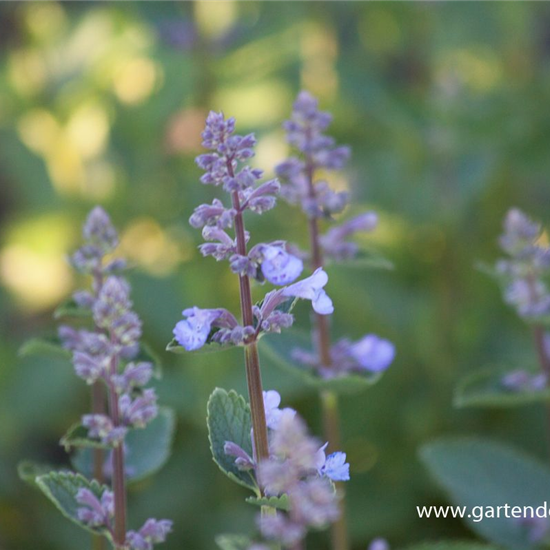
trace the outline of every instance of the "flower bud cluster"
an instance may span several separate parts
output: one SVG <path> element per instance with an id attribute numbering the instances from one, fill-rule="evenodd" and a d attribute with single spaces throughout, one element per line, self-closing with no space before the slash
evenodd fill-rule
<path id="1" fill-rule="evenodd" d="M 509 258 L 498 261 L 496 267 L 497 274 L 501 277 L 504 283 L 504 297 L 507 303 L 515 307 L 520 316 L 531 321 L 535 321 L 550 315 L 550 291 L 548 287 L 547 280 L 550 275 L 550 247 L 539 242 L 542 231 L 541 225 L 532 221 L 518 209 L 509 210 L 504 222 L 504 231 L 500 238 L 500 246 Z"/>
<path id="2" fill-rule="evenodd" d="M 77 517 L 83 523 L 93 528 L 103 528 L 112 533 L 114 529 L 113 523 L 114 517 L 114 497 L 112 492 L 105 489 L 99 499 L 91 490 L 84 488 L 80 488 L 76 495 L 76 501 L 82 506 L 77 509 Z M 154 544 L 165 542 L 167 536 L 170 532 L 172 528 L 172 522 L 168 520 L 158 520 L 150 518 L 144 524 L 139 531 L 128 531 L 126 535 L 126 543 L 125 547 L 129 550 L 152 550 Z"/>
<path id="3" fill-rule="evenodd" d="M 290 119 L 283 124 L 288 142 L 300 155 L 290 157 L 276 167 L 276 173 L 283 183 L 280 194 L 290 203 L 299 205 L 315 227 L 311 236 L 319 250 L 317 256 L 317 264 L 326 260 L 335 262 L 353 259 L 360 253 L 359 246 L 349 238 L 358 233 L 374 231 L 378 223 L 378 216 L 373 212 L 365 212 L 330 228 L 323 234 L 317 234 L 318 217 L 333 221 L 331 215 L 344 211 L 349 199 L 348 193 L 332 191 L 326 180 L 316 180 L 317 170 L 325 172 L 343 168 L 350 156 L 350 148 L 336 146 L 334 140 L 324 134 L 332 119 L 330 114 L 319 110 L 317 101 L 309 92 L 302 91 L 296 99 Z M 322 377 L 331 378 L 353 372 L 379 372 L 386 369 L 394 359 L 395 351 L 393 344 L 374 335 L 368 335 L 354 343 L 345 338 L 339 341 L 330 349 L 331 365 L 324 365 L 319 353 L 297 349 L 292 353 L 295 360 L 308 368 L 313 369 Z M 295 251 L 293 246 L 287 246 L 289 250 Z M 310 255 L 297 253 L 305 257 Z"/>
<path id="4" fill-rule="evenodd" d="M 290 510 L 286 513 L 279 511 L 276 516 L 266 516 L 258 518 L 261 535 L 266 541 L 279 543 L 285 546 L 291 546 L 304 539 L 309 529 L 325 527 L 339 518 L 338 498 L 332 482 L 349 480 L 349 465 L 346 461 L 346 453 L 336 452 L 327 456 L 325 452 L 327 444 L 322 445 L 318 440 L 309 434 L 305 423 L 292 408 L 279 409 L 281 398 L 277 391 L 264 391 L 264 404 L 269 437 L 270 458 L 259 464 L 234 442 L 227 442 L 224 449 L 226 454 L 235 457 L 235 464 L 241 469 L 254 472 L 262 490 L 268 497 L 287 495 Z"/>
<path id="5" fill-rule="evenodd" d="M 296 347 L 292 352 L 293 359 L 307 367 L 315 370 L 324 378 L 329 379 L 352 373 L 377 373 L 382 372 L 390 366 L 395 356 L 395 347 L 392 343 L 373 334 L 369 334 L 355 342 L 345 338 L 338 340 L 331 348 L 331 367 L 324 366 L 320 356 L 317 352 L 313 352 Z"/>

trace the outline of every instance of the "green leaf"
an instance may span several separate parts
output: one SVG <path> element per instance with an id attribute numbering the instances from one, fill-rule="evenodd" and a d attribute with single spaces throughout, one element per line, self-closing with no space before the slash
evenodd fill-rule
<path id="1" fill-rule="evenodd" d="M 76 423 L 71 426 L 64 436 L 60 439 L 60 444 L 64 447 L 67 452 L 74 448 L 96 448 L 107 449 L 111 447 L 97 440 L 89 438 L 88 433 L 88 429 L 83 426 L 79 423 Z"/>
<path id="2" fill-rule="evenodd" d="M 472 541 L 435 541 L 431 542 L 423 542 L 406 548 L 406 550 L 499 550 L 499 547 L 478 542 Z"/>
<path id="3" fill-rule="evenodd" d="M 19 349 L 19 357 L 25 357 L 35 355 L 42 355 L 63 358 L 70 358 L 72 353 L 68 350 L 62 347 L 60 340 L 55 336 L 50 336 L 52 337 L 33 338 L 26 341 Z"/>
<path id="4" fill-rule="evenodd" d="M 355 373 L 329 379 L 322 378 L 311 369 L 301 365 L 292 358 L 293 349 L 299 348 L 310 350 L 311 346 L 309 339 L 304 333 L 294 330 L 276 334 L 270 335 L 262 340 L 260 344 L 262 353 L 278 366 L 307 384 L 313 386 L 319 390 L 327 390 L 339 394 L 349 394 L 359 392 L 371 386 L 381 378 L 381 374 L 365 372 L 365 374 Z"/>
<path id="5" fill-rule="evenodd" d="M 200 354 L 218 352 L 239 347 L 233 344 L 228 344 L 222 345 L 216 342 L 207 342 L 205 345 L 198 349 L 193 351 L 187 351 L 184 347 L 179 344 L 175 338 L 166 346 L 166 351 L 178 354 L 189 354 L 187 353 Z"/>
<path id="6" fill-rule="evenodd" d="M 243 397 L 232 390 L 228 392 L 220 388 L 216 388 L 209 398 L 207 409 L 208 413 L 207 420 L 211 450 L 214 460 L 221 470 L 231 479 L 257 493 L 257 484 L 251 472 L 241 470 L 236 466 L 234 457 L 226 455 L 224 451 L 224 446 L 227 441 L 233 442 L 241 447 L 249 456 L 253 456 L 251 437 L 251 418 L 250 407 Z"/>
<path id="7" fill-rule="evenodd" d="M 507 504 L 512 506 L 541 506 L 547 501 L 550 493 L 550 472 L 546 467 L 529 457 L 513 449 L 501 444 L 483 440 L 462 438 L 464 439 L 445 439 L 424 446 L 421 450 L 420 456 L 431 473 L 448 494 L 452 503 L 457 506 L 466 506 L 471 517 L 465 519 L 474 531 L 491 542 L 516 550 L 530 550 L 538 546 L 529 540 L 528 531 L 516 520 L 504 517 L 496 518 L 484 517 L 482 521 L 474 521 L 480 509 L 474 507 L 490 507 L 494 510 Z"/>
<path id="8" fill-rule="evenodd" d="M 33 487 L 37 487 L 36 483 L 36 479 L 40 476 L 51 473 L 56 470 L 56 467 L 48 464 L 38 463 L 28 460 L 20 461 L 17 467 L 18 477 Z"/>
<path id="9" fill-rule="evenodd" d="M 247 550 L 250 546 L 252 541 L 248 537 L 241 535 L 221 535 L 216 537 L 216 543 L 221 550 Z"/>
<path id="10" fill-rule="evenodd" d="M 135 482 L 143 479 L 157 472 L 166 462 L 169 458 L 173 442 L 175 427 L 175 415 L 172 409 L 161 408 L 157 417 L 153 420 L 143 429 L 133 429 L 128 432 L 125 441 L 125 461 L 127 478 L 129 482 Z M 70 459 L 76 469 L 87 477 L 92 477 L 93 467 L 93 448 L 78 449 Z"/>
<path id="11" fill-rule="evenodd" d="M 160 358 L 158 354 L 145 342 L 141 342 L 138 353 L 135 358 L 132 359 L 133 362 L 147 362 L 153 364 L 153 369 L 154 377 L 158 379 L 162 379 L 162 363 Z"/>
<path id="12" fill-rule="evenodd" d="M 266 497 L 251 497 L 245 498 L 246 502 L 260 507 L 265 506 L 285 511 L 290 511 L 290 504 L 287 495 L 280 495 L 282 496 Z"/>
<path id="13" fill-rule="evenodd" d="M 511 390 L 502 385 L 502 378 L 510 369 L 492 368 L 478 371 L 464 378 L 456 387 L 453 403 L 457 407 L 507 407 L 524 405 L 539 402 L 550 402 L 550 389 L 532 390 Z"/>
<path id="14" fill-rule="evenodd" d="M 74 318 L 88 318 L 92 317 L 92 311 L 88 308 L 84 308 L 78 305 L 74 300 L 75 299 L 70 298 L 55 309 L 53 316 L 56 320 L 69 317 Z"/>
<path id="15" fill-rule="evenodd" d="M 47 474 L 39 476 L 36 481 L 38 487 L 54 504 L 61 512 L 64 516 L 81 527 L 93 533 L 104 535 L 111 541 L 110 533 L 103 527 L 89 527 L 78 520 L 77 510 L 82 507 L 76 500 L 76 495 L 79 489 L 83 488 L 87 488 L 99 498 L 107 488 L 94 481 L 89 481 L 81 475 L 70 472 L 51 472 Z"/>
<path id="16" fill-rule="evenodd" d="M 329 266 L 336 265 L 344 267 L 363 269 L 373 269 L 394 270 L 394 264 L 378 252 L 372 249 L 361 249 L 355 257 L 350 259 L 329 263 Z"/>

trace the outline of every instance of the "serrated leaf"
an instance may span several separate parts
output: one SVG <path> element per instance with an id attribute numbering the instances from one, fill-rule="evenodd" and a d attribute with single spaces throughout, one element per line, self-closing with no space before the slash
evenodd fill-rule
<path id="1" fill-rule="evenodd" d="M 394 264 L 377 251 L 370 249 L 361 249 L 354 258 L 344 260 L 336 262 L 332 262 L 336 265 L 344 267 L 363 269 L 373 269 L 394 270 Z"/>
<path id="2" fill-rule="evenodd" d="M 213 459 L 223 472 L 233 480 L 257 493 L 258 489 L 253 473 L 241 470 L 236 466 L 234 457 L 225 454 L 224 446 L 227 441 L 235 443 L 251 456 L 253 456 L 251 437 L 251 430 L 252 426 L 250 408 L 244 398 L 232 390 L 228 392 L 220 388 L 216 388 L 209 398 L 207 408 L 208 414 L 207 419 L 209 438 Z"/>
<path id="3" fill-rule="evenodd" d="M 88 318 L 92 317 L 92 313 L 91 309 L 82 307 L 77 304 L 74 299 L 70 298 L 57 307 L 54 312 L 53 316 L 56 320 L 69 317 L 72 318 Z"/>
<path id="4" fill-rule="evenodd" d="M 434 477 L 446 491 L 454 505 L 467 507 L 467 512 L 471 514 L 475 507 L 490 507 L 494 510 L 506 504 L 510 506 L 542 506 L 547 500 L 550 493 L 550 471 L 537 461 L 505 445 L 479 439 L 445 439 L 424 446 L 419 455 Z M 537 548 L 536 544 L 529 540 L 528 530 L 516 520 L 502 516 L 496 518 L 484 517 L 482 521 L 474 521 L 475 516 L 464 519 L 474 531 L 491 542 L 516 550 L 528 550 Z"/>
<path id="5" fill-rule="evenodd" d="M 221 550 L 248 550 L 251 544 L 251 540 L 247 537 L 242 535 L 220 535 L 216 537 L 216 543 Z"/>
<path id="6" fill-rule="evenodd" d="M 550 402 L 550 389 L 546 388 L 538 390 L 511 390 L 502 385 L 502 378 L 509 371 L 501 368 L 482 369 L 466 377 L 458 384 L 455 390 L 453 402 L 456 407 L 507 407 L 524 405 L 539 402 Z"/>
<path id="7" fill-rule="evenodd" d="M 259 507 L 266 506 L 276 509 L 286 511 L 290 511 L 290 505 L 289 500 L 287 495 L 280 495 L 282 496 L 266 497 L 248 497 L 245 499 L 247 503 L 252 504 Z"/>
<path id="8" fill-rule="evenodd" d="M 74 448 L 96 448 L 107 449 L 111 447 L 97 440 L 89 438 L 88 433 L 88 429 L 83 426 L 79 423 L 74 423 L 61 439 L 60 444 L 65 448 L 67 452 Z"/>
<path id="9" fill-rule="evenodd" d="M 72 353 L 68 350 L 62 347 L 60 340 L 55 335 L 50 337 L 34 338 L 30 339 L 23 343 L 23 344 L 19 349 L 18 353 L 20 357 L 25 357 L 35 355 L 39 355 L 52 356 L 62 358 L 70 358 Z"/>
<path id="10" fill-rule="evenodd" d="M 473 541 L 434 541 L 432 542 L 423 542 L 406 548 L 406 550 L 500 550 L 500 547 Z"/>
<path id="11" fill-rule="evenodd" d="M 18 463 L 17 470 L 19 478 L 23 481 L 36 488 L 36 481 L 37 477 L 57 471 L 57 468 L 49 464 L 32 462 L 34 461 L 25 460 Z"/>
<path id="12" fill-rule="evenodd" d="M 313 370 L 299 364 L 292 357 L 293 350 L 297 348 L 311 350 L 309 339 L 304 333 L 295 330 L 271 335 L 264 337 L 260 344 L 261 352 L 278 366 L 307 384 L 313 386 L 319 390 L 327 390 L 339 394 L 348 394 L 360 392 L 376 383 L 381 377 L 381 373 L 371 373 L 365 370 L 365 374 L 354 373 L 329 379 L 323 378 L 316 374 Z"/>
<path id="13" fill-rule="evenodd" d="M 39 476 L 36 481 L 38 487 L 53 503 L 61 512 L 65 517 L 86 530 L 96 534 L 104 535 L 111 540 L 110 533 L 103 527 L 89 527 L 78 520 L 77 510 L 82 507 L 76 500 L 76 495 L 79 489 L 84 488 L 88 489 L 99 498 L 107 488 L 94 481 L 89 481 L 81 475 L 70 472 L 51 472 L 51 473 Z"/>
<path id="14" fill-rule="evenodd" d="M 126 475 L 129 482 L 139 481 L 157 472 L 166 462 L 170 456 L 175 430 L 175 415 L 172 409 L 161 408 L 157 417 L 153 420 L 143 429 L 133 429 L 129 431 L 125 439 L 125 457 Z M 87 477 L 92 477 L 93 467 L 93 449 L 78 449 L 70 459 L 76 469 Z"/>

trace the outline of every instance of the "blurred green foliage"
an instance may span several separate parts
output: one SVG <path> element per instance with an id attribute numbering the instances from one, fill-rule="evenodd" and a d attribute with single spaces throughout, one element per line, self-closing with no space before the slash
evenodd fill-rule
<path id="1" fill-rule="evenodd" d="M 240 350 L 205 356 L 174 356 L 163 352 L 182 309 L 191 305 L 238 307 L 236 281 L 224 266 L 198 256 L 199 235 L 186 222 L 195 205 L 212 199 L 215 191 L 199 184 L 193 158 L 200 149 L 199 135 L 206 109 L 220 109 L 237 117 L 239 132 L 256 131 L 259 138 L 257 164 L 268 171 L 287 154 L 280 123 L 290 111 L 293 97 L 303 86 L 319 96 L 323 107 L 334 112 L 333 135 L 354 148 L 351 165 L 335 182 L 354 191 L 353 210 L 372 207 L 381 214 L 381 227 L 368 240 L 395 263 L 395 271 L 364 271 L 332 266 L 329 291 L 336 305 L 332 332 L 357 337 L 371 331 L 396 341 L 398 359 L 377 386 L 343 400 L 344 448 L 353 467 L 348 500 L 355 549 L 364 548 L 371 537 L 384 535 L 395 546 L 438 537 L 471 536 L 457 520 L 418 520 L 414 506 L 442 502 L 444 498 L 416 458 L 419 445 L 441 434 L 490 434 L 544 457 L 543 412 L 539 405 L 511 411 L 451 410 L 452 389 L 457 380 L 487 364 L 533 364 L 534 358 L 529 333 L 501 302 L 498 287 L 474 265 L 497 257 L 496 239 L 504 213 L 513 204 L 550 225 L 550 109 L 550 6 L 544 3 L 227 2 L 1 3 L 0 16 L 0 546 L 4 550 L 87 548 L 89 541 L 38 493 L 17 480 L 16 463 L 24 457 L 55 463 L 67 461 L 58 439 L 89 405 L 87 391 L 63 358 L 17 358 L 17 349 L 24 339 L 53 332 L 52 310 L 78 283 L 63 258 L 78 242 L 80 225 L 91 205 L 104 204 L 123 233 L 122 248 L 136 266 L 131 275 L 136 307 L 144 319 L 145 336 L 165 361 L 165 375 L 158 387 L 162 402 L 177 409 L 178 423 L 175 452 L 163 471 L 130 492 L 130 512 L 133 526 L 150 515 L 173 518 L 176 529 L 163 549 L 211 549 L 216 533 L 250 530 L 255 510 L 242 502 L 246 491 L 227 480 L 210 459 L 205 421 L 207 397 L 215 386 L 246 391 Z M 283 392 L 285 403 L 298 407 L 320 433 L 319 407 L 315 393 L 263 358 L 265 386 Z M 281 238 L 306 242 L 306 228 L 297 212 L 282 204 L 276 210 L 247 222 L 254 240 Z M 305 307 L 296 313 L 303 327 L 309 322 Z M 319 537 L 313 547 L 326 548 L 326 537 Z"/>

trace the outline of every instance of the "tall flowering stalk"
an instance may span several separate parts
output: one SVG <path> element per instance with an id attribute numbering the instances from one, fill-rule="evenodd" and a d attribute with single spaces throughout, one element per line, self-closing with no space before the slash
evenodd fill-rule
<path id="1" fill-rule="evenodd" d="M 108 216 L 101 208 L 97 207 L 89 215 L 84 226 L 83 234 L 85 242 L 71 257 L 72 264 L 78 271 L 92 278 L 92 289 L 78 291 L 72 296 L 79 315 L 91 317 L 93 327 L 81 330 L 65 324 L 59 328 L 59 336 L 63 347 L 71 352 L 75 373 L 92 387 L 93 401 L 92 413 L 83 415 L 80 426 L 71 430 L 64 438 L 66 446 L 93 447 L 93 474 L 95 481 L 85 483 L 82 477 L 72 474 L 63 474 L 63 488 L 70 487 L 75 510 L 64 513 L 93 532 L 105 535 L 116 550 L 150 550 L 155 543 L 163 542 L 171 527 L 171 521 L 149 519 L 139 531 L 127 531 L 126 480 L 128 474 L 125 470 L 125 439 L 130 430 L 145 428 L 158 414 L 157 399 L 154 389 L 145 387 L 153 375 L 153 364 L 136 359 L 140 350 L 141 322 L 132 308 L 129 284 L 117 273 L 126 265 L 122 259 L 105 261 L 114 251 L 118 243 L 118 236 Z M 67 504 L 67 495 L 62 503 L 57 502 L 58 478 L 55 474 L 36 478 L 40 487 L 62 510 Z M 107 479 L 111 479 L 111 490 L 101 484 Z"/>
<path id="2" fill-rule="evenodd" d="M 277 180 L 271 180 L 258 185 L 262 171 L 241 165 L 253 156 L 254 135 L 239 136 L 234 134 L 235 122 L 233 118 L 225 119 L 222 113 L 210 112 L 203 135 L 203 146 L 213 152 L 197 156 L 197 164 L 206 172 L 201 178 L 201 183 L 222 186 L 229 196 L 231 205 L 227 207 L 217 198 L 211 205 L 205 204 L 197 207 L 189 221 L 193 227 L 202 228 L 202 235 L 208 242 L 199 247 L 203 256 L 213 256 L 217 261 L 229 260 L 231 270 L 238 275 L 239 282 L 242 325 L 238 322 L 234 315 L 225 309 L 202 310 L 198 308 L 187 309 L 182 313 L 188 318 L 175 326 L 174 335 L 179 344 L 189 351 L 202 347 L 207 341 L 244 346 L 246 373 L 254 433 L 254 445 L 259 461 L 269 458 L 268 442 L 257 340 L 262 333 L 276 332 L 292 324 L 292 315 L 283 311 L 279 307 L 291 297 L 310 298 L 321 315 L 331 308 L 330 300 L 323 289 L 328 279 L 322 270 L 309 279 L 267 294 L 261 305 L 253 305 L 250 282 L 251 277 L 280 285 L 290 283 L 301 274 L 302 261 L 288 253 L 284 241 L 257 244 L 248 251 L 247 246 L 250 237 L 245 227 L 243 214 L 248 211 L 260 214 L 274 207 L 280 186 Z M 225 229 L 234 228 L 234 236 L 230 237 Z"/>
<path id="3" fill-rule="evenodd" d="M 348 193 L 333 191 L 320 175 L 330 171 L 342 169 L 351 155 L 347 146 L 336 146 L 333 138 L 324 134 L 332 119 L 330 114 L 319 110 L 317 101 L 309 92 L 302 91 L 296 99 L 290 120 L 284 123 L 288 143 L 296 150 L 298 156 L 292 156 L 276 167 L 276 173 L 283 183 L 280 194 L 290 203 L 300 206 L 308 220 L 310 247 L 309 252 L 301 252 L 300 256 L 308 259 L 314 270 L 324 269 L 326 261 L 336 262 L 354 258 L 359 252 L 358 245 L 348 239 L 358 232 L 372 231 L 377 226 L 377 215 L 373 212 L 366 212 L 333 227 L 322 234 L 320 226 L 323 221 L 333 222 L 333 215 L 341 213 L 346 207 L 349 201 Z M 294 350 L 293 358 L 325 379 L 339 377 L 354 372 L 382 372 L 393 362 L 395 351 L 391 343 L 372 334 L 367 335 L 357 342 L 342 339 L 332 345 L 330 333 L 329 317 L 315 313 L 313 339 L 314 345 L 313 353 L 299 349 Z M 337 396 L 331 391 L 323 391 L 321 395 L 325 422 L 326 438 L 334 445 L 340 446 L 340 425 Z M 349 546 L 343 509 L 340 520 L 333 525 L 333 545 L 336 550 L 346 550 Z"/>
<path id="4" fill-rule="evenodd" d="M 219 389 L 214 392 L 209 403 L 209 427 L 214 458 L 226 473 L 261 496 L 289 499 L 291 510 L 288 515 L 268 513 L 261 522 L 261 537 L 289 548 L 299 549 L 309 527 L 320 527 L 336 519 L 338 513 L 335 493 L 329 484 L 316 490 L 311 486 L 312 496 L 306 497 L 306 480 L 313 475 L 320 476 L 320 468 L 346 470 L 345 455 L 325 458 L 323 446 L 310 442 L 305 446 L 323 454 L 317 458 L 318 467 L 297 449 L 293 450 L 297 468 L 291 485 L 280 484 L 275 486 L 268 472 L 271 465 L 288 459 L 274 434 L 284 412 L 279 410 L 280 396 L 275 392 L 263 392 L 257 343 L 265 333 L 277 333 L 293 324 L 292 309 L 297 298 L 310 300 L 314 311 L 321 316 L 333 313 L 332 302 L 324 290 L 329 279 L 323 269 L 317 269 L 311 276 L 296 282 L 303 269 L 303 261 L 288 251 L 284 240 L 260 243 L 248 248 L 250 236 L 245 228 L 244 215 L 247 211 L 260 214 L 273 208 L 281 186 L 276 179 L 260 183 L 263 173 L 244 164 L 254 155 L 254 135 L 235 135 L 235 120 L 211 111 L 207 118 L 202 144 L 212 152 L 198 156 L 197 163 L 205 172 L 201 179 L 202 183 L 222 187 L 229 199 L 225 205 L 218 197 L 212 203 L 198 206 L 190 218 L 191 226 L 202 229 L 202 236 L 207 242 L 199 246 L 202 256 L 212 256 L 218 261 L 228 260 L 231 271 L 239 277 L 241 320 L 224 308 L 206 309 L 194 307 L 183 310 L 184 319 L 174 327 L 174 340 L 167 349 L 193 351 L 205 347 L 216 348 L 235 345 L 244 347 L 246 373 L 250 406 L 249 413 L 243 399 Z M 308 441 L 304 426 L 293 411 L 286 410 L 288 427 L 297 430 L 296 442 Z M 254 305 L 252 298 L 251 280 L 280 287 L 266 293 L 263 299 Z M 326 502 L 327 512 L 309 519 L 301 516 L 315 500 L 315 495 Z M 246 433 L 249 414 L 251 441 L 234 441 L 230 437 Z M 295 535 L 287 539 L 281 532 L 292 527 Z M 273 501 L 266 499 L 262 507 L 279 507 Z M 293 462 L 285 463 L 287 473 L 294 472 Z M 233 422 L 238 422 L 237 430 L 230 432 Z M 228 418 L 222 418 L 230 409 L 235 410 Z M 227 431 L 220 432 L 222 424 Z"/>
<path id="5" fill-rule="evenodd" d="M 516 309 L 518 315 L 532 326 L 533 337 L 540 366 L 540 374 L 535 374 L 521 370 L 513 371 L 505 375 L 501 383 L 510 390 L 539 390 L 550 386 L 550 338 L 546 329 L 550 320 L 550 292 L 547 281 L 550 274 L 550 247 L 541 243 L 542 226 L 528 218 L 524 213 L 517 209 L 511 209 L 505 219 L 503 233 L 500 238 L 500 246 L 509 258 L 499 260 L 496 265 L 496 273 L 503 283 L 505 301 Z"/>

